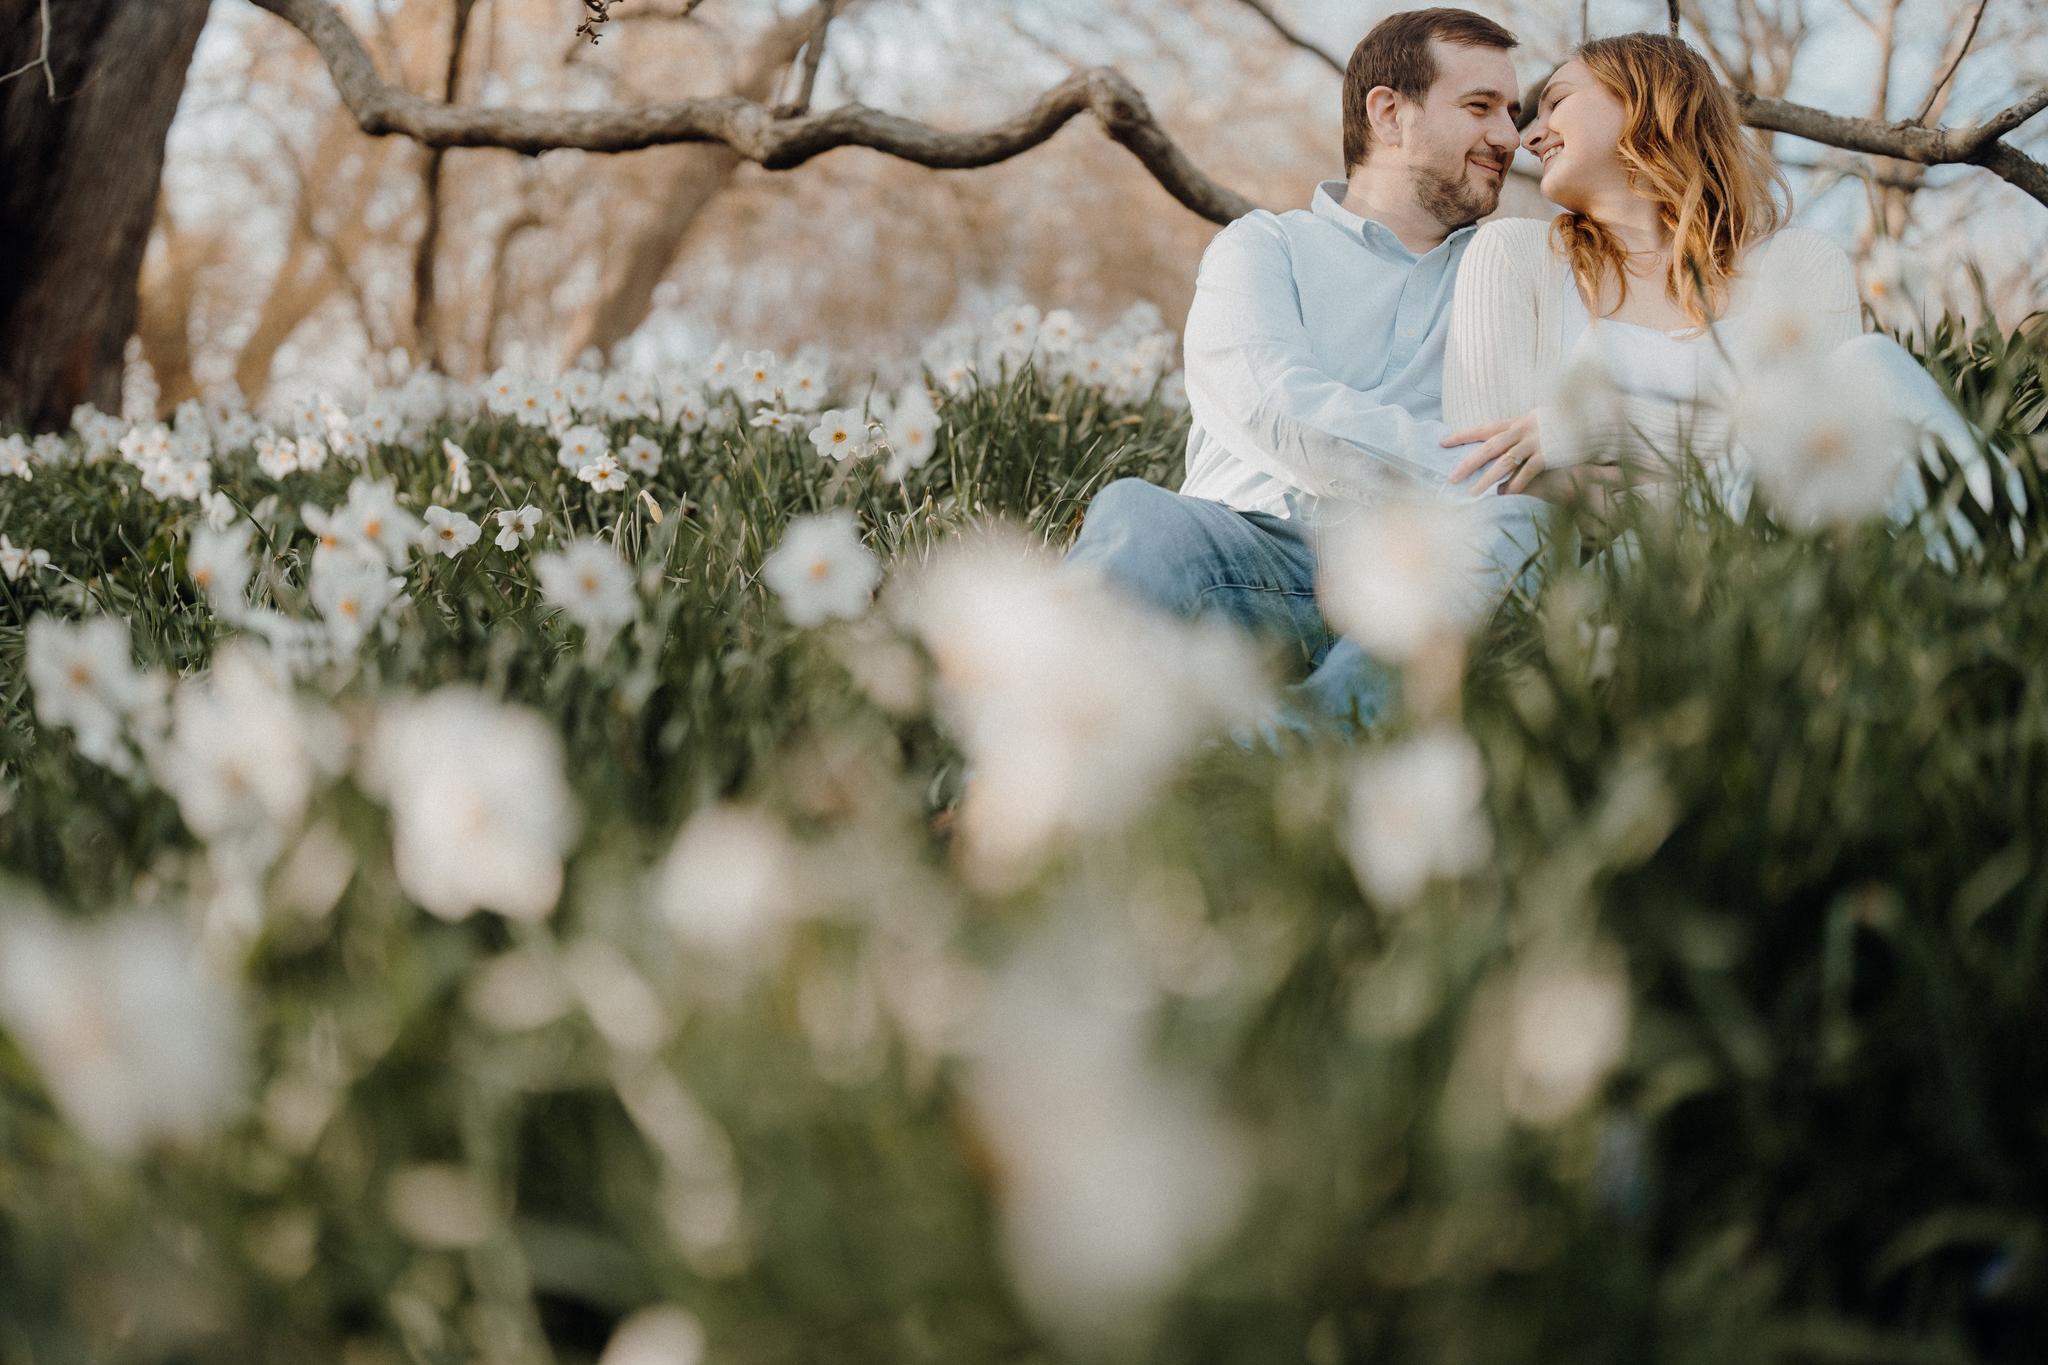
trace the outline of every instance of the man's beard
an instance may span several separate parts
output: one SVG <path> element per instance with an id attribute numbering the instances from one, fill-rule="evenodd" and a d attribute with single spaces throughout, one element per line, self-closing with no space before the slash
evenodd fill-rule
<path id="1" fill-rule="evenodd" d="M 1448 229 L 1454 229 L 1476 221 L 1497 208 L 1499 197 L 1497 190 L 1492 192 L 1473 184 L 1468 174 L 1452 175 L 1436 169 L 1424 167 L 1416 170 L 1416 187 L 1419 206 Z"/>

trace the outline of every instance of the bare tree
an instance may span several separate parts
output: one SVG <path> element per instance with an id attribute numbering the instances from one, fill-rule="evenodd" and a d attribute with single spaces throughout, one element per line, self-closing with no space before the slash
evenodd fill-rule
<path id="1" fill-rule="evenodd" d="M 441 354 L 436 320 L 435 271 L 442 216 L 442 180 L 446 148 L 428 149 L 422 172 L 425 219 L 415 251 L 413 324 L 419 353 L 429 364 L 440 366 Z M 451 104 L 456 100 L 471 17 L 476 0 L 455 0 L 448 57 L 443 85 L 443 99 Z"/>
<path id="2" fill-rule="evenodd" d="M 772 172 L 796 167 L 841 147 L 863 147 L 911 165 L 940 169 L 981 168 L 1018 157 L 1084 114 L 1136 160 L 1176 202 L 1211 222 L 1228 222 L 1253 206 L 1249 198 L 1204 174 L 1161 125 L 1132 81 L 1112 67 L 1074 68 L 1014 115 L 977 128 L 946 130 L 854 102 L 816 112 L 809 106 L 838 4 L 825 0 L 814 10 L 798 62 L 766 60 L 769 83 L 726 95 L 611 109 L 520 109 L 457 104 L 457 50 L 436 99 L 390 83 L 329 0 L 251 0 L 289 23 L 316 51 L 355 125 L 376 137 L 396 136 L 435 153 L 458 147 L 499 148 L 529 155 L 559 149 L 605 152 L 691 145 L 711 157 L 709 185 L 750 162 Z M 1784 100 L 1783 39 L 1805 21 L 1797 0 L 1743 4 L 1718 59 L 1750 123 L 1838 148 L 1892 159 L 1911 168 L 1961 163 L 1984 167 L 2048 205 L 2048 170 L 2006 138 L 2048 103 L 2044 90 L 1986 119 L 1955 128 L 1834 114 Z M 15 353 L 0 368 L 0 406 L 51 421 L 79 397 L 111 393 L 120 348 L 104 344 L 115 322 L 133 320 L 133 273 L 109 252 L 94 262 L 103 281 L 108 259 L 116 265 L 91 362 L 67 370 Z M 645 243 L 645 259 L 600 286 L 600 294 L 648 296 L 668 268 L 693 217 L 688 194 L 678 189 L 665 240 L 656 232 Z M 415 256 L 417 311 L 435 334 L 431 284 L 443 186 L 438 169 L 430 179 L 425 257 Z M 0 31 L 17 49 L 0 54 L 21 66 L 40 34 L 29 20 L 31 0 L 0 0 Z M 81 0 L 113 23 L 204 7 L 203 0 Z M 98 180 L 143 183 L 131 196 L 148 208 L 161 162 L 161 126 L 151 158 L 114 161 L 145 175 L 100 169 Z M 174 100 L 196 23 L 168 49 L 159 33 L 152 66 Z M 637 323 L 636 308 L 598 304 L 583 331 L 591 341 L 615 339 Z M 61 88 L 67 74 L 97 89 L 99 63 L 118 60 L 111 47 L 66 68 L 61 40 L 53 46 L 52 70 Z M 21 81 L 0 105 L 0 148 L 9 147 L 28 81 Z M 31 279 L 54 298 L 84 289 L 74 275 L 50 277 L 34 252 Z M 0 230 L 18 231 L 13 206 L 29 199 L 35 177 L 15 175 L 6 192 L 11 214 Z M 1313 48 L 1285 27 L 1273 0 L 1244 0 L 1297 46 Z M 779 102 L 769 96 L 786 88 L 793 73 L 796 89 Z M 9 169 L 33 164 L 9 157 Z M 147 232 L 147 212 L 133 232 Z"/>
<path id="3" fill-rule="evenodd" d="M 617 254 L 622 263 L 574 331 L 573 355 L 591 347 L 605 352 L 634 332 L 650 313 L 655 290 L 671 270 L 702 213 L 730 184 L 745 160 L 729 147 L 714 144 L 673 149 L 674 163 L 666 169 L 670 190 L 642 230 Z M 827 0 L 803 15 L 774 23 L 756 43 L 734 88 L 735 95 L 754 101 L 767 100 L 801 50 L 805 56 L 802 97 L 807 104 L 817 69 L 811 54 L 822 59 L 825 25 L 839 6 Z"/>
<path id="4" fill-rule="evenodd" d="M 48 10 L 35 0 L 0 0 L 0 71 L 41 68 L 46 80 L 14 79 L 0 86 L 0 284 L 0 417 L 11 413 L 45 426 L 63 422 L 75 402 L 92 399 L 110 407 L 116 405 L 123 354 L 138 317 L 137 281 L 154 214 L 167 133 L 206 14 L 208 0 L 72 0 Z"/>

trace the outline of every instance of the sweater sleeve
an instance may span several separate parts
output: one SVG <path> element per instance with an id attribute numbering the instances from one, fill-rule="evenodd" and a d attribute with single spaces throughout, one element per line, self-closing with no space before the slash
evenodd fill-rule
<path id="1" fill-rule="evenodd" d="M 1809 228 L 1782 229 L 1773 240 L 1772 249 L 1788 252 L 1796 274 L 1808 280 L 1816 310 L 1817 339 L 1822 346 L 1830 350 L 1864 332 L 1861 299 L 1853 263 L 1840 245 L 1824 234 Z"/>
<path id="2" fill-rule="evenodd" d="M 1554 468 L 1579 463 L 1613 444 L 1621 425 L 1619 417 L 1583 400 L 1574 376 L 1545 361 L 1538 325 L 1543 312 L 1537 291 L 1548 287 L 1549 222 L 1535 219 L 1507 219 L 1487 224 L 1476 233 L 1460 265 L 1446 350 L 1445 419 L 1454 431 L 1535 413 L 1546 464 Z"/>
<path id="3" fill-rule="evenodd" d="M 1487 223 L 1475 233 L 1462 258 L 1455 286 L 1445 354 L 1444 418 L 1453 431 L 1522 415 L 1531 408 L 1536 346 L 1537 284 L 1541 271 L 1531 268 L 1531 245 L 1541 252 L 1545 225 L 1537 220 L 1515 219 Z"/>
<path id="4" fill-rule="evenodd" d="M 1830 351 L 1863 332 L 1862 306 L 1854 268 L 1845 251 L 1826 234 L 1807 228 L 1783 228 L 1761 244 L 1744 271 L 1753 292 L 1773 295 L 1777 310 L 1794 305 L 1810 325 L 1809 341 L 1820 351 Z M 1750 298 L 1748 308 L 1759 309 L 1760 299 Z"/>

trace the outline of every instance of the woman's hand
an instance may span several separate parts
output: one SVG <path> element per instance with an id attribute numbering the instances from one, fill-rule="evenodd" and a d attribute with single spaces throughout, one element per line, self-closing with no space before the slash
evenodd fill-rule
<path id="1" fill-rule="evenodd" d="M 1522 494 L 1545 468 L 1538 417 L 1533 411 L 1516 418 L 1487 423 L 1445 437 L 1440 444 L 1446 448 L 1482 441 L 1480 448 L 1462 459 L 1449 476 L 1452 483 L 1461 483 L 1478 471 L 1483 471 L 1472 489 L 1473 497 L 1491 491 L 1503 494 Z"/>

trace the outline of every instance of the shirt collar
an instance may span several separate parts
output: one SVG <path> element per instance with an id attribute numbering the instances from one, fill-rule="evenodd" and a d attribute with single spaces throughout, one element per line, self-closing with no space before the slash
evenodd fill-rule
<path id="1" fill-rule="evenodd" d="M 1343 207 L 1343 199 L 1348 190 L 1347 181 L 1334 179 L 1320 182 L 1313 193 L 1310 208 L 1313 213 L 1337 225 L 1366 243 L 1412 261 L 1420 258 L 1406 247 L 1392 229 L 1376 219 L 1363 217 Z M 1476 224 L 1467 224 L 1448 233 L 1442 245 L 1455 242 L 1476 230 Z"/>

